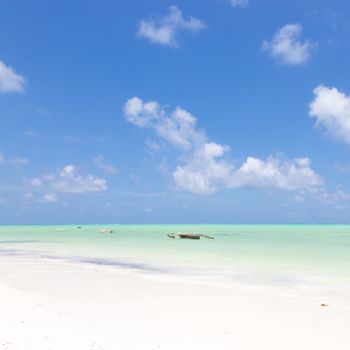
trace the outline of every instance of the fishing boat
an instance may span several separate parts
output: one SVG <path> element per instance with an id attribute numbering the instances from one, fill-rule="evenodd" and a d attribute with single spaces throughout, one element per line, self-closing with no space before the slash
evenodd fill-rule
<path id="1" fill-rule="evenodd" d="M 178 233 L 173 233 L 167 234 L 168 237 L 173 239 L 178 238 L 183 239 L 187 239 L 198 240 L 202 238 L 213 239 L 214 239 L 214 237 L 207 235 L 203 234 L 191 233 L 186 233 L 176 232 Z"/>

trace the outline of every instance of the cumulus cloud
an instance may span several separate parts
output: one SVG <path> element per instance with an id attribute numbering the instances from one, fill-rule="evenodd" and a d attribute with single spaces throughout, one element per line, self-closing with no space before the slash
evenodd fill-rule
<path id="1" fill-rule="evenodd" d="M 58 178 L 54 180 L 54 186 L 58 191 L 72 193 L 79 193 L 90 192 L 103 191 L 107 189 L 106 180 L 102 178 L 98 178 L 92 175 L 81 176 L 76 174 L 76 167 L 73 165 L 66 165 L 59 174 Z"/>
<path id="2" fill-rule="evenodd" d="M 124 114 L 126 117 L 127 121 L 133 124 L 138 126 L 143 127 L 149 126 L 153 119 L 158 119 L 161 115 L 162 111 L 158 103 L 153 101 L 144 103 L 141 99 L 137 97 L 132 97 L 134 98 L 129 99 L 124 106 Z"/>
<path id="3" fill-rule="evenodd" d="M 322 180 L 320 176 L 315 173 L 310 166 L 310 160 L 307 158 L 288 160 L 284 160 L 277 157 L 269 156 L 266 160 L 252 157 L 248 157 L 244 163 L 236 170 L 231 161 L 220 159 L 221 155 L 211 155 L 204 158 L 195 156 L 183 165 L 177 166 L 173 176 L 178 187 L 195 193 L 211 193 L 223 188 L 251 187 L 264 188 L 276 188 L 288 190 L 294 190 L 322 185 Z"/>
<path id="4" fill-rule="evenodd" d="M 229 147 L 211 141 L 204 131 L 197 127 L 197 119 L 187 111 L 179 107 L 170 112 L 167 111 L 156 102 L 144 102 L 137 96 L 127 101 L 124 107 L 125 119 L 136 126 L 151 128 L 161 138 L 180 152 L 181 158 L 181 164 L 177 165 L 172 175 L 178 188 L 184 190 L 200 194 L 208 194 L 224 188 L 232 188 L 246 186 L 292 190 L 317 186 L 322 183 L 322 179 L 311 167 L 311 161 L 307 158 L 299 158 L 288 160 L 271 156 L 264 160 L 252 157 L 248 157 L 246 161 L 237 169 L 228 157 Z M 128 108 L 137 101 L 137 108 Z M 150 113 L 150 105 L 158 107 L 152 108 Z"/>
<path id="5" fill-rule="evenodd" d="M 102 155 L 100 155 L 94 158 L 93 159 L 93 160 L 96 166 L 102 170 L 107 173 L 113 174 L 117 174 L 118 173 L 118 169 L 110 162 L 105 159 Z"/>
<path id="6" fill-rule="evenodd" d="M 25 88 L 25 81 L 23 77 L 15 72 L 11 67 L 7 66 L 4 62 L 0 60 L 0 93 L 9 93 L 13 92 L 17 93 L 24 92 Z"/>
<path id="7" fill-rule="evenodd" d="M 274 57 L 280 61 L 285 64 L 294 65 L 299 65 L 306 62 L 311 56 L 311 52 L 315 44 L 307 40 L 303 42 L 300 41 L 300 37 L 302 33 L 302 26 L 299 24 L 288 24 L 278 30 L 275 34 L 271 41 L 263 41 L 263 49 L 269 52 Z"/>
<path id="8" fill-rule="evenodd" d="M 177 166 L 173 173 L 173 177 L 178 188 L 186 190 L 194 193 L 205 194 L 212 193 L 220 189 L 230 187 L 230 180 L 234 173 L 233 165 L 227 160 L 222 158 L 229 148 L 212 142 L 206 142 L 201 145 L 198 145 L 191 154 L 187 156 L 183 164 Z"/>
<path id="9" fill-rule="evenodd" d="M 146 102 L 137 97 L 133 97 L 126 102 L 124 106 L 124 114 L 127 121 L 139 127 L 150 127 L 154 129 L 160 137 L 177 148 L 188 150 L 198 143 L 203 143 L 203 141 L 206 137 L 203 132 L 196 128 L 196 124 L 197 120 L 187 111 L 178 107 L 171 113 L 169 115 L 156 101 Z"/>
<path id="10" fill-rule="evenodd" d="M 244 7 L 248 6 L 249 2 L 249 0 L 230 0 L 231 6 L 234 7 Z"/>
<path id="11" fill-rule="evenodd" d="M 169 14 L 156 20 L 142 20 L 139 25 L 138 35 L 149 40 L 150 42 L 163 45 L 174 47 L 178 47 L 177 39 L 177 35 L 179 31 L 197 32 L 203 29 L 205 25 L 202 21 L 196 18 L 192 17 L 186 19 L 184 18 L 180 9 L 175 6 L 171 6 L 169 10 Z"/>
<path id="12" fill-rule="evenodd" d="M 76 165 L 67 165 L 57 174 L 46 174 L 39 177 L 34 178 L 30 180 L 30 185 L 33 187 L 43 187 L 47 189 L 50 189 L 56 192 L 73 193 L 81 194 L 82 193 L 103 191 L 107 189 L 107 183 L 105 179 L 96 177 L 90 174 L 85 176 L 79 175 L 77 174 Z"/>
<path id="13" fill-rule="evenodd" d="M 233 186 L 241 186 L 243 185 L 259 187 L 273 187 L 290 190 L 294 190 L 305 187 L 313 187 L 318 186 L 322 183 L 322 179 L 311 169 L 311 161 L 307 158 L 297 158 L 290 160 L 285 160 L 271 156 L 264 160 L 252 157 L 248 157 L 244 164 L 237 170 L 231 184 Z"/>
<path id="14" fill-rule="evenodd" d="M 316 126 L 327 131 L 334 139 L 347 143 L 350 143 L 350 97 L 337 89 L 338 88 L 320 85 L 314 89 L 314 93 L 315 97 L 309 106 L 309 114 L 316 119 Z"/>

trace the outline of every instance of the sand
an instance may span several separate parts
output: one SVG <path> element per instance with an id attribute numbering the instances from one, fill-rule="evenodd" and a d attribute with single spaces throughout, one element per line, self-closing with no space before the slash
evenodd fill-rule
<path id="1" fill-rule="evenodd" d="M 350 305 L 347 299 L 339 293 L 326 293 L 302 287 L 296 288 L 241 284 L 207 278 L 146 274 L 142 272 L 30 257 L 0 257 L 0 349 L 46 350 L 53 349 L 95 350 L 160 349 L 238 349 L 299 350 L 322 349 L 350 350 Z M 329 306 L 320 306 L 323 302 Z"/>

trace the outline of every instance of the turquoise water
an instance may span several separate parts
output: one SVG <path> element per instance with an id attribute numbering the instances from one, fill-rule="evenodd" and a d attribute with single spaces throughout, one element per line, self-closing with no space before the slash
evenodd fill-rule
<path id="1" fill-rule="evenodd" d="M 30 256 L 50 258 L 60 258 L 90 264 L 165 273 L 203 274 L 254 283 L 271 284 L 275 283 L 299 285 L 308 284 L 326 284 L 330 282 L 343 288 L 350 288 L 350 226 L 346 225 L 89 225 L 80 227 L 71 226 L 0 226 L 0 256 Z M 216 239 L 186 240 L 168 238 L 165 234 L 178 231 L 200 233 L 212 235 Z M 104 234 L 99 231 L 105 228 L 113 230 L 114 234 Z"/>

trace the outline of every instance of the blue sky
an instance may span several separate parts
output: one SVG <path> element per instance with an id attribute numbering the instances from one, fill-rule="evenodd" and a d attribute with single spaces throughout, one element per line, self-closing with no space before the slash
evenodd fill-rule
<path id="1" fill-rule="evenodd" d="M 61 2 L 5 0 L 0 3 L 0 223 L 282 223 L 349 222 L 350 196 L 350 82 L 348 68 L 350 60 L 349 21 L 350 3 L 344 0 L 332 1 L 215 0 L 197 1 L 89 1 Z"/>

